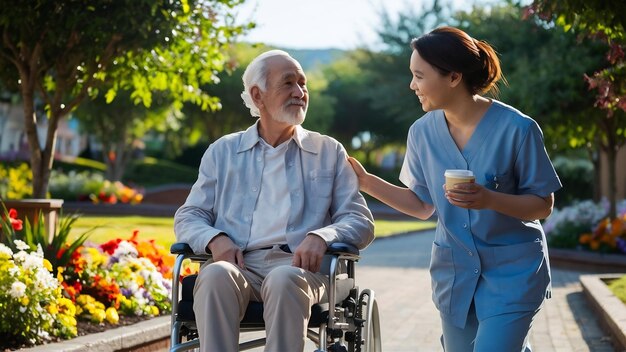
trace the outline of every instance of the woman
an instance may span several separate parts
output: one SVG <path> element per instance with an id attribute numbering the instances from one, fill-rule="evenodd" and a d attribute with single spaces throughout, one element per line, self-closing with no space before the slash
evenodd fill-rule
<path id="1" fill-rule="evenodd" d="M 369 173 L 353 157 L 349 159 L 359 179 L 360 189 L 398 210 L 421 219 L 428 219 L 436 210 L 438 219 L 430 266 L 434 302 L 442 318 L 442 343 L 446 352 L 487 351 L 531 351 L 527 338 L 534 318 L 545 298 L 550 297 L 550 273 L 545 235 L 539 221 L 552 213 L 553 194 L 562 187 L 544 147 L 542 133 L 535 121 L 510 106 L 481 95 L 497 88 L 496 84 L 502 77 L 499 61 L 495 52 L 486 42 L 478 41 L 456 28 L 442 27 L 412 41 L 410 68 L 413 75 L 410 86 L 417 96 L 426 114 L 411 126 L 408 137 L 406 154 L 399 178 L 408 188 L 397 187 Z M 465 182 L 446 190 L 444 174 L 447 169 L 473 170 L 476 182 Z"/>

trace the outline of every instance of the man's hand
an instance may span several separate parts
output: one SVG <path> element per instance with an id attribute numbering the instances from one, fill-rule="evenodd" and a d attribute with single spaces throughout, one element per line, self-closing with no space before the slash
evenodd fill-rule
<path id="1" fill-rule="evenodd" d="M 320 237 L 309 233 L 295 251 L 292 265 L 312 272 L 318 272 L 321 266 L 322 260 L 327 248 L 326 242 Z"/>
<path id="2" fill-rule="evenodd" d="M 220 261 L 226 261 L 238 266 L 243 269 L 244 267 L 244 263 L 243 254 L 239 247 L 236 246 L 233 242 L 226 234 L 221 234 L 216 236 L 209 242 L 207 246 L 211 253 L 215 262 Z"/>

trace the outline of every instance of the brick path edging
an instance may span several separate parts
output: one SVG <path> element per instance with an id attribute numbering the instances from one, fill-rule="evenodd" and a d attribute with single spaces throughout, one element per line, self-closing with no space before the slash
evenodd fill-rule
<path id="1" fill-rule="evenodd" d="M 580 282 L 584 293 L 590 304 L 599 317 L 601 322 L 613 337 L 613 340 L 620 346 L 616 346 L 620 352 L 626 350 L 626 305 L 613 294 L 607 286 L 605 280 L 617 279 L 625 275 L 623 274 L 595 274 L 591 275 L 581 275 Z"/>

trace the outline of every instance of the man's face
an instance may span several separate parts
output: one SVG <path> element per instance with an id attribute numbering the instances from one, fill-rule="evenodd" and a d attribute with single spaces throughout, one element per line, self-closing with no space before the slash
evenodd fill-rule
<path id="1" fill-rule="evenodd" d="M 264 106 L 262 110 L 274 120 L 292 125 L 299 125 L 304 121 L 308 105 L 308 93 L 306 85 L 306 77 L 302 69 L 298 63 L 288 58 L 279 56 L 269 58 L 267 62 L 268 68 L 268 72 L 266 90 L 263 94 L 263 98 Z"/>

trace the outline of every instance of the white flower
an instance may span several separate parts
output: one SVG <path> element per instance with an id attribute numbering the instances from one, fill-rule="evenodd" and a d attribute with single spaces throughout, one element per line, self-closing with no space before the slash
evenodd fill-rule
<path id="1" fill-rule="evenodd" d="M 20 250 L 19 252 L 15 253 L 13 257 L 16 264 L 20 265 L 30 256 L 27 252 Z"/>
<path id="2" fill-rule="evenodd" d="M 118 245 L 112 256 L 113 257 L 119 258 L 127 256 L 131 256 L 136 257 L 138 256 L 138 252 L 134 245 L 133 245 L 127 241 L 121 241 Z"/>
<path id="3" fill-rule="evenodd" d="M 10 276 L 14 277 L 18 275 L 20 272 L 20 268 L 16 266 L 12 266 L 8 271 L 10 275 Z"/>
<path id="4" fill-rule="evenodd" d="M 12 297 L 18 299 L 24 296 L 25 294 L 26 289 L 26 285 L 23 283 L 19 281 L 15 282 L 11 285 L 11 287 L 10 292 L 9 292 Z"/>
<path id="5" fill-rule="evenodd" d="M 10 257 L 14 254 L 13 253 L 10 248 L 5 245 L 0 243 L 0 254 L 3 254 L 9 257 Z"/>
<path id="6" fill-rule="evenodd" d="M 30 246 L 23 241 L 21 240 L 15 240 L 14 243 L 16 244 L 16 248 L 19 250 L 23 250 L 23 251 L 31 249 L 30 248 Z"/>
<path id="7" fill-rule="evenodd" d="M 39 257 L 35 255 L 26 255 L 24 259 L 22 266 L 23 266 L 24 270 L 33 270 L 33 271 L 38 268 L 43 268 L 43 258 Z"/>

